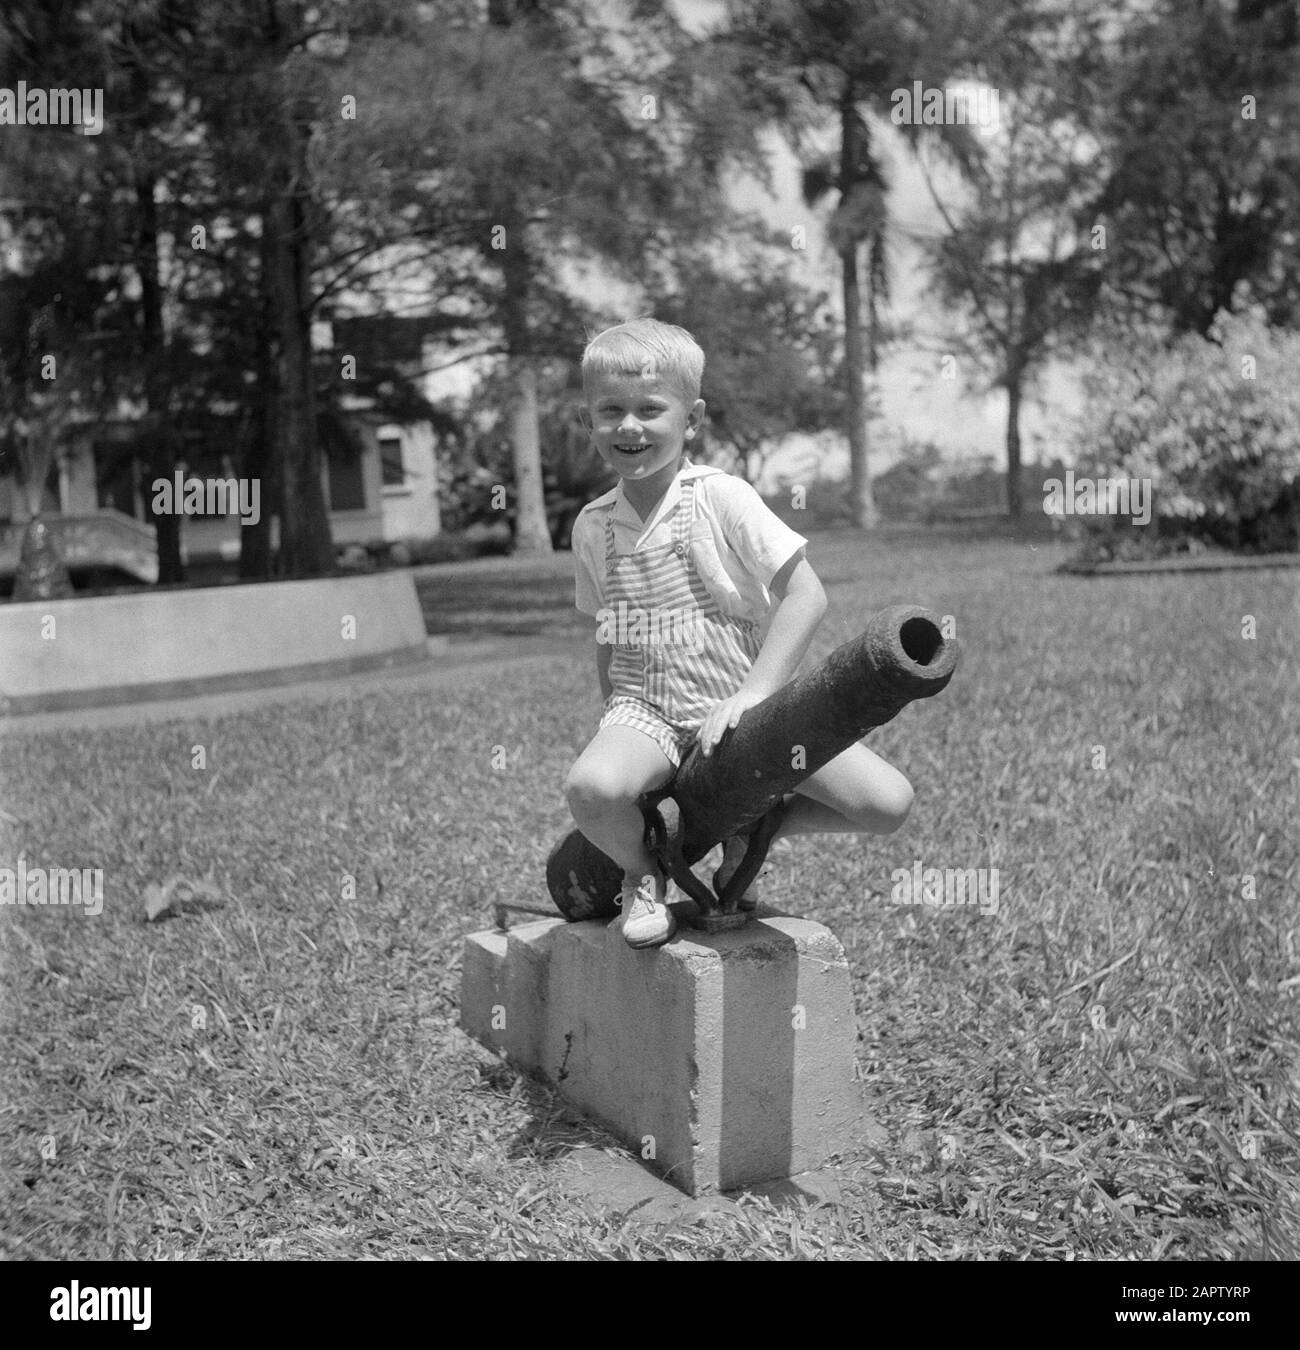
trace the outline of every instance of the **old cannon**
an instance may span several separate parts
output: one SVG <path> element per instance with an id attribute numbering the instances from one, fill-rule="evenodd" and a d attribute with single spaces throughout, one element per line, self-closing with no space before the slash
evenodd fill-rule
<path id="1" fill-rule="evenodd" d="M 782 814 L 784 795 L 870 731 L 889 721 L 910 702 L 935 695 L 947 685 L 958 663 L 957 640 L 944 636 L 937 616 L 917 606 L 896 606 L 877 613 L 860 636 L 836 649 L 819 665 L 746 712 L 706 759 L 694 744 L 670 781 L 637 801 L 646 821 L 646 842 L 665 872 L 700 908 L 694 924 L 705 929 L 737 926 L 749 920 L 749 912 L 737 910 L 737 901 L 759 871 Z M 553 848 L 547 863 L 547 886 L 557 908 L 569 920 L 616 916 L 622 873 L 616 864 L 575 829 Z M 689 870 L 719 842 L 738 834 L 749 836 L 742 863 L 719 896 Z"/>

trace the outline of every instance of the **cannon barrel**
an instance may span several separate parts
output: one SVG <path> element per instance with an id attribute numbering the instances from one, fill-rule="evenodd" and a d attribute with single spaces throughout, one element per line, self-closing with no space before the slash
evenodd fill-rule
<path id="1" fill-rule="evenodd" d="M 936 695 L 948 684 L 960 656 L 957 640 L 944 637 L 937 616 L 917 606 L 896 606 L 877 613 L 860 636 L 836 649 L 821 664 L 746 712 L 706 759 L 693 744 L 670 783 L 640 800 L 652 840 L 657 839 L 661 855 L 677 859 L 671 874 L 708 914 L 718 903 L 699 882 L 684 871 L 723 839 L 752 830 L 759 836 L 765 818 L 774 828 L 783 796 L 873 729 L 888 722 L 911 701 Z M 614 916 L 621 882 L 620 867 L 575 830 L 553 849 L 547 864 L 548 889 L 556 905 L 569 919 Z M 756 872 L 767 846 L 764 839 L 730 884 L 722 908 L 734 911 L 736 897 Z M 658 813 L 670 800 L 673 809 Z"/>

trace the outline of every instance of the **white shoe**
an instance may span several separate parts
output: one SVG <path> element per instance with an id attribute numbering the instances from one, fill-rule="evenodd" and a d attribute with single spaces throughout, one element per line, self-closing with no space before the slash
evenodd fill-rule
<path id="1" fill-rule="evenodd" d="M 667 887 L 665 879 L 660 876 L 644 875 L 639 881 L 625 878 L 618 903 L 623 911 L 623 936 L 628 945 L 634 948 L 654 947 L 666 942 L 675 934 L 677 926 L 675 918 L 665 902 Z"/>

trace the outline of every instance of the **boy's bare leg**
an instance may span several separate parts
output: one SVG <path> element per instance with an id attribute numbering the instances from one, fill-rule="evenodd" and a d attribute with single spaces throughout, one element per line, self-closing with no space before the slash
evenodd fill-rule
<path id="1" fill-rule="evenodd" d="M 897 829 L 908 816 L 914 794 L 905 776 L 861 743 L 854 744 L 798 786 L 794 794 L 786 797 L 786 812 L 774 838 L 817 833 L 858 833 L 887 834 Z"/>
<path id="2" fill-rule="evenodd" d="M 635 802 L 641 794 L 666 782 L 674 770 L 671 761 L 650 737 L 632 727 L 616 725 L 601 728 L 571 768 L 563 788 L 576 825 L 586 837 L 622 868 L 626 877 L 633 878 L 657 874 L 658 865 L 644 843 L 645 821 Z"/>
<path id="3" fill-rule="evenodd" d="M 770 843 L 793 835 L 823 833 L 890 833 L 902 824 L 910 809 L 913 793 L 905 777 L 872 751 L 859 743 L 843 752 L 785 797 L 785 811 Z M 720 888 L 732 876 L 740 864 L 747 838 L 736 837 L 725 842 L 723 858 L 715 875 L 715 888 Z M 741 908 L 753 908 L 757 898 L 756 882 L 739 901 Z"/>

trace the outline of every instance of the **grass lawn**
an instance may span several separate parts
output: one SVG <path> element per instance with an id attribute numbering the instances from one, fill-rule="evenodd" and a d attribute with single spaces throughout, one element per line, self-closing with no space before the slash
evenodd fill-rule
<path id="1" fill-rule="evenodd" d="M 859 1066 L 892 1146 L 852 1178 L 844 1203 L 783 1208 L 764 1198 L 657 1229 L 634 1228 L 558 1191 L 551 1164 L 573 1143 L 602 1138 L 455 1030 L 462 937 L 490 925 L 493 900 L 544 903 L 543 858 L 568 824 L 558 783 L 592 730 L 598 706 L 591 653 L 470 672 L 453 687 L 377 687 L 323 702 L 130 728 L 36 734 L 11 727 L 1 741 L 0 860 L 105 869 L 104 913 L 6 906 L 0 913 L 3 970 L 2 1237 L 8 1257 L 175 1258 L 677 1255 L 1040 1258 L 1299 1256 L 1300 914 L 1297 856 L 1297 611 L 1294 573 L 1265 572 L 1086 580 L 1052 573 L 1065 553 L 1049 543 L 819 535 L 810 554 L 832 597 L 818 652 L 851 637 L 880 606 L 911 600 L 955 617 L 965 657 L 948 691 L 873 734 L 870 743 L 911 777 L 918 799 L 905 828 L 885 840 L 797 839 L 769 882 L 770 900 L 832 927 L 849 952 L 860 1024 Z M 495 561 L 423 571 L 420 584 L 430 630 L 580 634 L 565 558 L 540 566 Z M 891 870 L 924 866 L 999 869 L 999 913 L 889 905 Z M 174 919 L 144 923 L 145 888 L 180 873 L 218 888 Z"/>

